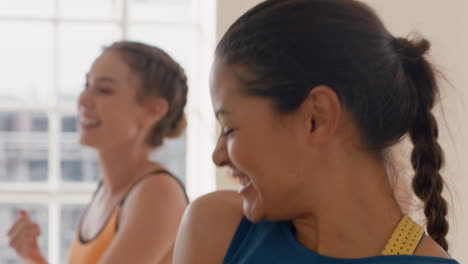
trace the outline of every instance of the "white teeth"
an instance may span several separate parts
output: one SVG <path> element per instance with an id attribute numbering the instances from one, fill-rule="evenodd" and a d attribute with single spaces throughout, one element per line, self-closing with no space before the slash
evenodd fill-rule
<path id="1" fill-rule="evenodd" d="M 239 187 L 238 192 L 241 193 L 245 191 L 243 190 L 246 190 L 252 183 L 252 181 L 251 180 L 246 178 L 246 179 L 241 182 L 241 186 Z"/>
<path id="2" fill-rule="evenodd" d="M 233 170 L 231 170 L 231 176 L 236 179 L 237 179 L 240 185 L 238 192 L 241 193 L 243 192 L 253 184 L 252 181 L 252 179 L 244 174 L 242 174 Z"/>
<path id="3" fill-rule="evenodd" d="M 80 123 L 84 124 L 85 125 L 94 125 L 98 124 L 99 121 L 95 120 L 88 119 L 84 118 L 80 118 Z"/>
<path id="4" fill-rule="evenodd" d="M 238 178 L 239 182 L 241 185 L 245 185 L 249 183 L 251 181 L 249 177 L 242 175 L 238 175 L 240 176 L 236 176 L 234 177 Z"/>
<path id="5" fill-rule="evenodd" d="M 251 182 L 250 178 L 244 177 L 242 181 L 242 185 L 246 186 L 247 185 Z"/>

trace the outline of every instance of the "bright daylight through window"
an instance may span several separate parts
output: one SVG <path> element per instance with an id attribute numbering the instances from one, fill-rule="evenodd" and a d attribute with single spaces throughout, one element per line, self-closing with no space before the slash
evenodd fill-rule
<path id="1" fill-rule="evenodd" d="M 97 156 L 92 150 L 80 146 L 77 141 L 78 136 L 76 114 L 76 102 L 84 83 L 85 75 L 94 59 L 98 56 L 104 46 L 121 39 L 135 40 L 158 46 L 169 52 L 185 68 L 189 78 L 190 89 L 199 89 L 204 84 L 199 81 L 204 61 L 201 57 L 208 40 L 202 24 L 202 5 L 210 1 L 194 0 L 0 0 L 0 30 L 2 37 L 0 47 L 0 233 L 4 234 L 16 218 L 18 209 L 26 209 L 34 220 L 40 224 L 42 232 L 39 242 L 42 250 L 52 264 L 66 263 L 68 247 L 75 234 L 76 227 L 85 204 L 94 190 L 99 173 Z M 153 157 L 164 163 L 175 174 L 186 181 L 187 161 L 187 143 L 190 136 L 187 132 L 182 138 L 166 142 L 164 147 Z M 18 257 L 8 246 L 7 236 L 1 235 L 0 240 L 0 263 L 20 263 Z M 187 107 L 189 121 L 199 113 L 195 104 Z"/>

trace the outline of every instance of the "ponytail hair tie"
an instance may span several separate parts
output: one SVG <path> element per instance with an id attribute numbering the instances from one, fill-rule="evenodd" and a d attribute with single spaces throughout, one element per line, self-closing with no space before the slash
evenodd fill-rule
<path id="1" fill-rule="evenodd" d="M 406 38 L 399 37 L 397 38 L 393 38 L 393 45 L 397 53 L 402 56 L 405 61 L 413 62 L 417 62 L 421 60 L 423 56 L 427 53 L 430 48 L 430 42 L 423 38 L 413 41 Z"/>

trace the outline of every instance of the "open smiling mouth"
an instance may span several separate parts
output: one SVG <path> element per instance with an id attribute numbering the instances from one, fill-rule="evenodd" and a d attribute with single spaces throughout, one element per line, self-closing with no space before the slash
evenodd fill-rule
<path id="1" fill-rule="evenodd" d="M 233 177 L 238 179 L 241 186 L 239 187 L 238 192 L 239 194 L 243 194 L 244 193 L 252 186 L 252 182 L 251 178 L 243 174 L 233 173 Z"/>
<path id="2" fill-rule="evenodd" d="M 79 120 L 79 122 L 82 127 L 89 128 L 95 127 L 99 125 L 100 123 L 100 121 L 92 119 L 84 118 L 85 117 L 80 117 Z"/>

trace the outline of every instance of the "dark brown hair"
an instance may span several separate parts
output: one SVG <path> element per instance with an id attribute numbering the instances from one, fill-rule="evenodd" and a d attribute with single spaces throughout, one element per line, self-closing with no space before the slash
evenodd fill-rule
<path id="1" fill-rule="evenodd" d="M 165 52 L 160 48 L 137 42 L 127 41 L 114 42 L 111 46 L 106 47 L 104 51 L 116 51 L 120 53 L 132 71 L 139 75 L 142 81 L 142 85 L 137 93 L 137 101 L 142 102 L 148 98 L 161 97 L 167 100 L 168 104 L 168 111 L 164 117 L 154 125 L 147 137 L 147 143 L 151 146 L 156 147 L 161 145 L 165 137 L 174 138 L 180 136 L 186 128 L 186 120 L 184 112 L 184 108 L 186 104 L 188 88 L 186 75 L 182 67 Z"/>
<path id="2" fill-rule="evenodd" d="M 344 109 L 351 113 L 357 124 L 368 149 L 381 155 L 387 147 L 392 146 L 408 134 L 414 144 L 411 161 L 416 173 L 412 183 L 415 194 L 424 202 L 428 234 L 446 250 L 448 245 L 445 237 L 448 231 L 447 214 L 447 203 L 441 195 L 444 183 L 439 171 L 443 163 L 443 152 L 437 141 L 438 133 L 437 123 L 431 111 L 438 95 L 438 88 L 432 67 L 425 57 L 430 45 L 426 39 L 395 38 L 388 32 L 376 14 L 365 4 L 352 0 L 266 0 L 243 15 L 229 28 L 216 49 L 216 56 L 225 63 L 241 65 L 255 77 L 244 80 L 243 92 L 249 95 L 265 97 L 270 99 L 279 113 L 289 113 L 298 108 L 312 88 L 321 85 L 327 85 L 336 92 Z"/>

